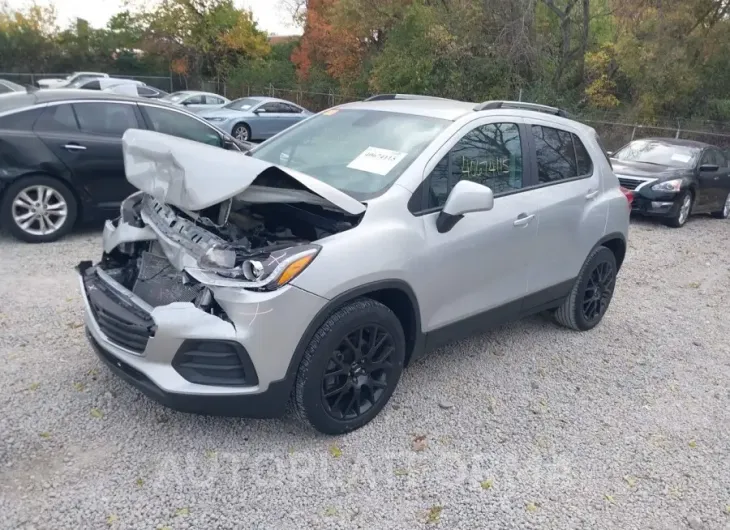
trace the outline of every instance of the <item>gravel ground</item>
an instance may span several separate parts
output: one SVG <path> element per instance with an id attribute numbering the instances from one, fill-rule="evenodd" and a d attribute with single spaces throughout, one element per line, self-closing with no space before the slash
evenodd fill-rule
<path id="1" fill-rule="evenodd" d="M 79 260 L 98 258 L 100 233 L 91 230 L 51 245 L 31 246 L 0 238 L 0 433 L 0 528 L 191 528 L 491 528 L 730 529 L 730 320 L 727 303 L 730 292 L 730 223 L 698 217 L 678 231 L 647 221 L 633 221 L 629 252 L 610 311 L 601 326 L 586 334 L 571 333 L 536 317 L 445 348 L 407 370 L 391 403 L 371 425 L 341 438 L 322 437 L 302 427 L 291 417 L 274 421 L 209 418 L 176 413 L 156 405 L 107 372 L 84 341 L 80 296 L 73 267 Z"/>

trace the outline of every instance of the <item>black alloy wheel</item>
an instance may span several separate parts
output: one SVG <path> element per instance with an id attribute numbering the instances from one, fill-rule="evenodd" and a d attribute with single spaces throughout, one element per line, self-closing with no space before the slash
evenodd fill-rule
<path id="1" fill-rule="evenodd" d="M 352 420 L 366 413 L 382 399 L 388 386 L 388 380 L 393 371 L 392 357 L 395 353 L 395 341 L 391 334 L 380 325 L 372 324 L 359 327 L 346 335 L 331 355 L 322 379 L 322 398 L 326 411 L 334 418 L 340 420 Z"/>
<path id="2" fill-rule="evenodd" d="M 406 342 L 401 322 L 391 309 L 376 300 L 368 298 L 360 298 L 349 302 L 333 311 L 319 327 L 309 341 L 298 369 L 292 397 L 295 412 L 299 418 L 321 432 L 330 435 L 343 434 L 362 427 L 378 415 L 395 391 L 404 367 L 406 352 Z"/>
<path id="3" fill-rule="evenodd" d="M 604 261 L 598 264 L 593 270 L 590 275 L 584 292 L 583 301 L 583 316 L 586 322 L 591 323 L 602 318 L 607 308 L 612 297 L 615 285 L 616 275 L 612 264 Z"/>
<path id="4" fill-rule="evenodd" d="M 613 296 L 618 270 L 615 254 L 605 246 L 597 246 L 588 256 L 576 280 L 570 293 L 554 314 L 556 321 L 561 325 L 577 331 L 586 331 L 592 329 L 601 322 L 607 311 Z"/>

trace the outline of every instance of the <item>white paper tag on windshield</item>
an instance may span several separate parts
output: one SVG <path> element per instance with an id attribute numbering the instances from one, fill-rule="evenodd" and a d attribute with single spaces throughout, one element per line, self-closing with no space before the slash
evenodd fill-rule
<path id="1" fill-rule="evenodd" d="M 673 153 L 671 157 L 672 161 L 677 161 L 683 163 L 689 163 L 692 157 L 689 155 L 678 153 Z"/>
<path id="2" fill-rule="evenodd" d="M 381 175 L 386 175 L 408 154 L 374 147 L 369 147 L 355 158 L 347 167 L 353 169 Z"/>

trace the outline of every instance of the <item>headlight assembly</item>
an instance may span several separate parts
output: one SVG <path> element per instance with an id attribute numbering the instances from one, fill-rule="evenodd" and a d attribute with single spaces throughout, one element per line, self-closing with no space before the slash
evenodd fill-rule
<path id="1" fill-rule="evenodd" d="M 675 192 L 680 191 L 682 183 L 682 179 L 674 179 L 655 184 L 650 188 L 654 191 L 665 192 Z"/>

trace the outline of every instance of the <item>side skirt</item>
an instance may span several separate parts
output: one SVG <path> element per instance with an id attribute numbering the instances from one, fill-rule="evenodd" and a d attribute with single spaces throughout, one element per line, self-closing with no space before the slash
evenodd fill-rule
<path id="1" fill-rule="evenodd" d="M 449 343 L 464 339 L 500 326 L 504 324 L 559 307 L 570 293 L 577 279 L 572 279 L 558 285 L 527 296 L 523 298 L 437 329 L 425 333 L 424 347 L 418 351 L 414 351 L 411 362 L 436 349 Z"/>

